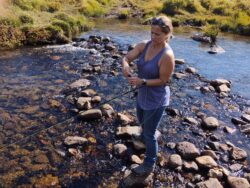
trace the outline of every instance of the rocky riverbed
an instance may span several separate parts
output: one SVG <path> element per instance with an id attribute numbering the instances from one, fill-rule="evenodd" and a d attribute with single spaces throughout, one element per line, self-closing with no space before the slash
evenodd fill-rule
<path id="1" fill-rule="evenodd" d="M 17 113 L 39 117 L 38 125 L 49 121 L 38 128 L 32 123 L 27 133 L 22 125 L 19 131 L 14 125 L 22 122 L 26 118 L 5 112 L 2 108 L 0 116 L 1 129 L 0 136 L 1 146 L 0 187 L 157 187 L 232 187 L 248 188 L 250 179 L 249 157 L 250 153 L 249 143 L 250 127 L 250 103 L 245 99 L 230 93 L 231 82 L 220 78 L 213 80 L 208 80 L 198 73 L 196 69 L 188 66 L 184 59 L 177 59 L 175 72 L 169 84 L 171 88 L 171 105 L 167 108 L 158 132 L 159 148 L 158 159 L 155 172 L 146 177 L 134 177 L 130 169 L 143 162 L 144 144 L 130 137 L 133 135 L 140 135 L 141 129 L 136 120 L 135 114 L 133 93 L 121 95 L 130 89 L 121 74 L 121 68 L 120 59 L 134 46 L 120 46 L 112 41 L 108 37 L 96 36 L 91 36 L 86 39 L 76 39 L 69 47 L 82 51 L 83 56 L 73 58 L 73 62 L 64 63 L 64 69 L 72 74 L 73 81 L 63 85 L 57 98 L 47 98 L 42 105 L 26 107 Z M 53 113 L 54 108 L 65 117 L 57 118 Z M 54 60 L 60 61 L 60 56 L 53 56 Z M 62 83 L 62 80 L 57 79 L 56 83 Z M 18 142 L 6 147 L 12 142 Z M 3 95 L 8 95 L 7 90 Z M 134 62 L 130 66 L 135 67 Z M 39 110 L 40 116 L 36 115 Z M 8 137 L 12 137 L 9 142 Z"/>

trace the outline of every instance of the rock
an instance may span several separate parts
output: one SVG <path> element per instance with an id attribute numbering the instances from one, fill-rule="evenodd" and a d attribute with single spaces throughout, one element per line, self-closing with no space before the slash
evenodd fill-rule
<path id="1" fill-rule="evenodd" d="M 111 41 L 110 37 L 103 37 L 102 42 L 107 43 L 109 43 Z"/>
<path id="2" fill-rule="evenodd" d="M 151 175 L 145 176 L 136 176 L 132 173 L 131 172 L 130 170 L 128 173 L 125 173 L 125 176 L 123 180 L 123 187 L 152 187 L 153 183 L 153 173 L 149 174 Z"/>
<path id="3" fill-rule="evenodd" d="M 171 154 L 169 158 L 168 165 L 169 167 L 174 169 L 178 167 L 178 166 L 182 166 L 182 161 L 181 156 L 176 154 L 172 154 L 172 156 Z"/>
<path id="4" fill-rule="evenodd" d="M 249 182 L 246 180 L 248 179 L 242 178 L 229 176 L 227 179 L 228 183 L 230 186 L 230 188 L 249 188 L 250 186 Z"/>
<path id="5" fill-rule="evenodd" d="M 101 110 L 103 115 L 107 117 L 112 117 L 113 116 L 115 112 L 112 106 L 108 104 L 103 104 L 105 105 L 101 106 Z"/>
<path id="6" fill-rule="evenodd" d="M 210 88 L 205 86 L 204 86 L 200 88 L 200 90 L 202 93 L 206 93 L 210 92 Z"/>
<path id="7" fill-rule="evenodd" d="M 196 188 L 223 188 L 223 187 L 220 183 L 216 178 L 210 178 L 206 181 L 204 181 L 196 184 Z"/>
<path id="8" fill-rule="evenodd" d="M 186 117 L 185 116 L 184 121 L 192 125 L 198 125 L 198 121 L 195 119 L 191 117 Z"/>
<path id="9" fill-rule="evenodd" d="M 250 115 L 246 114 L 243 114 L 241 117 L 242 120 L 248 123 L 250 123 Z"/>
<path id="10" fill-rule="evenodd" d="M 183 166 L 184 170 L 189 171 L 198 171 L 198 166 L 194 161 L 188 162 L 185 161 L 183 164 Z"/>
<path id="11" fill-rule="evenodd" d="M 217 119 L 213 117 L 207 117 L 203 119 L 202 123 L 203 127 L 210 129 L 213 129 L 218 127 L 219 125 L 219 123 Z"/>
<path id="12" fill-rule="evenodd" d="M 239 164 L 233 164 L 229 166 L 229 168 L 232 172 L 236 172 L 242 169 L 243 167 L 243 165 Z"/>
<path id="13" fill-rule="evenodd" d="M 245 134 L 250 134 L 250 124 L 248 124 L 249 126 L 249 128 L 245 128 L 240 131 Z"/>
<path id="14" fill-rule="evenodd" d="M 231 128 L 227 126 L 226 126 L 222 129 L 226 132 L 232 134 L 237 130 L 232 128 Z"/>
<path id="15" fill-rule="evenodd" d="M 101 97 L 99 96 L 95 96 L 90 100 L 94 103 L 100 103 L 101 101 Z"/>
<path id="16" fill-rule="evenodd" d="M 179 142 L 176 147 L 178 153 L 185 159 L 193 159 L 200 155 L 200 151 L 195 147 L 195 145 L 189 142 Z"/>
<path id="17" fill-rule="evenodd" d="M 209 83 L 216 88 L 218 86 L 225 84 L 229 87 L 230 87 L 230 81 L 223 79 L 215 79 L 217 80 L 213 80 Z"/>
<path id="18" fill-rule="evenodd" d="M 91 103 L 90 105 L 91 98 L 89 97 L 79 97 L 77 100 L 76 105 L 78 109 L 82 110 L 84 110 L 82 109 L 87 110 L 91 108 Z"/>
<path id="19" fill-rule="evenodd" d="M 146 148 L 144 143 L 142 141 L 138 140 L 132 140 L 133 145 L 136 150 L 144 150 Z"/>
<path id="20" fill-rule="evenodd" d="M 91 110 L 84 111 L 80 111 L 78 115 L 79 118 L 83 120 L 93 120 L 100 119 L 102 117 L 102 113 L 101 110 L 97 109 L 89 109 Z"/>
<path id="21" fill-rule="evenodd" d="M 126 125 L 132 122 L 134 120 L 132 120 L 127 116 L 121 113 L 119 113 L 117 114 L 118 120 L 121 124 Z"/>
<path id="22" fill-rule="evenodd" d="M 136 155 L 132 155 L 130 159 L 132 163 L 141 164 L 144 162 Z"/>
<path id="23" fill-rule="evenodd" d="M 86 87 L 90 85 L 91 84 L 89 80 L 85 79 L 80 79 L 70 84 L 70 89 L 77 89 L 81 87 Z"/>
<path id="24" fill-rule="evenodd" d="M 84 97 L 94 97 L 92 96 L 96 95 L 96 91 L 95 91 L 92 89 L 86 89 L 82 91 L 81 90 L 81 95 Z"/>
<path id="25" fill-rule="evenodd" d="M 47 174 L 47 175 L 40 177 L 42 176 L 32 178 L 32 182 L 34 182 L 33 185 L 35 187 L 60 187 L 59 182 L 59 181 L 58 177 L 54 176 L 50 175 L 52 174 Z"/>
<path id="26" fill-rule="evenodd" d="M 123 127 L 118 127 L 117 130 L 116 135 L 119 136 L 130 136 L 134 135 L 136 136 L 140 136 L 141 132 L 142 131 L 140 126 L 127 126 Z"/>
<path id="27" fill-rule="evenodd" d="M 235 160 L 243 160 L 247 158 L 247 152 L 242 149 L 237 147 L 233 147 L 230 152 L 230 156 Z"/>
<path id="28" fill-rule="evenodd" d="M 223 173 L 222 169 L 218 168 L 213 168 L 215 169 L 210 169 L 208 173 L 208 177 L 213 178 L 222 179 L 224 174 Z"/>
<path id="29" fill-rule="evenodd" d="M 38 155 L 34 158 L 34 162 L 37 163 L 41 164 L 45 164 L 49 163 L 48 157 L 44 154 L 40 154 Z"/>
<path id="30" fill-rule="evenodd" d="M 223 92 L 225 93 L 230 92 L 230 88 L 225 84 L 223 84 L 219 86 L 215 89 L 220 93 Z"/>
<path id="31" fill-rule="evenodd" d="M 194 74 L 197 72 L 195 68 L 191 67 L 188 67 L 184 70 L 189 73 Z"/>
<path id="32" fill-rule="evenodd" d="M 81 145 L 87 143 L 88 141 L 86 138 L 77 136 L 69 136 L 65 138 L 64 143 L 69 146 L 72 145 L 77 144 Z"/>
<path id="33" fill-rule="evenodd" d="M 167 145 L 168 148 L 173 149 L 177 146 L 176 145 L 174 142 L 168 142 Z"/>
<path id="34" fill-rule="evenodd" d="M 236 125 L 244 125 L 248 123 L 238 118 L 234 118 L 234 116 L 231 120 L 233 124 L 234 123 Z"/>
<path id="35" fill-rule="evenodd" d="M 187 76 L 187 75 L 183 73 L 179 73 L 177 72 L 173 74 L 173 77 L 179 79 L 181 79 Z"/>
<path id="36" fill-rule="evenodd" d="M 219 166 L 217 164 L 212 157 L 208 156 L 200 156 L 202 157 L 198 157 L 195 159 L 199 167 L 204 168 L 211 168 Z"/>
<path id="37" fill-rule="evenodd" d="M 109 43 L 105 45 L 105 49 L 111 51 L 115 50 L 117 48 L 115 46 L 110 43 Z"/>
<path id="38" fill-rule="evenodd" d="M 168 115 L 173 116 L 179 116 L 180 114 L 179 110 L 177 109 L 175 109 L 167 107 L 165 111 L 166 111 Z"/>
<path id="39" fill-rule="evenodd" d="M 185 64 L 185 60 L 183 59 L 175 59 L 175 64 L 179 64 L 180 65 Z"/>
<path id="40" fill-rule="evenodd" d="M 121 157 L 125 156 L 127 150 L 127 146 L 126 146 L 123 144 L 118 144 L 114 145 L 114 153 L 119 156 Z"/>
<path id="41" fill-rule="evenodd" d="M 205 150 L 201 152 L 201 155 L 206 155 L 211 157 L 216 160 L 218 160 L 218 158 L 216 154 L 213 150 Z"/>

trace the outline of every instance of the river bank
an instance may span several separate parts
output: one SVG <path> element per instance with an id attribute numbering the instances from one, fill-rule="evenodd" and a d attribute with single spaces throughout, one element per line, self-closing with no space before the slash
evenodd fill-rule
<path id="1" fill-rule="evenodd" d="M 159 158 L 154 175 L 150 176 L 145 183 L 141 178 L 131 178 L 129 174 L 132 165 L 140 163 L 143 159 L 141 145 L 130 139 L 130 134 L 139 134 L 140 130 L 136 122 L 133 95 L 124 96 L 114 100 L 104 107 L 97 106 L 101 103 L 124 92 L 128 91 L 129 87 L 121 74 L 120 58 L 127 53 L 128 45 L 120 45 L 106 37 L 93 36 L 65 46 L 51 47 L 45 50 L 45 60 L 51 62 L 44 67 L 35 62 L 34 64 L 40 74 L 49 70 L 48 76 L 53 72 L 54 76 L 44 81 L 52 80 L 57 87 L 49 87 L 50 94 L 44 93 L 41 101 L 43 80 L 39 78 L 40 88 L 31 90 L 29 96 L 20 90 L 13 97 L 8 88 L 2 88 L 1 109 L 1 143 L 5 145 L 20 140 L 18 144 L 8 147 L 1 152 L 1 160 L 7 163 L 1 163 L 1 181 L 3 187 L 18 186 L 49 186 L 68 187 L 73 186 L 98 187 L 116 187 L 124 185 L 130 186 L 136 183 L 155 187 L 166 186 L 182 187 L 186 186 L 192 187 L 211 178 L 216 178 L 220 181 L 213 179 L 208 180 L 224 187 L 232 186 L 236 180 L 227 176 L 245 177 L 246 179 L 235 179 L 248 185 L 246 178 L 249 182 L 249 156 L 248 117 L 250 104 L 247 100 L 231 93 L 229 89 L 230 84 L 226 80 L 222 88 L 227 89 L 220 93 L 216 84 L 220 85 L 219 81 L 215 83 L 205 78 L 187 64 L 176 63 L 176 70 L 170 84 L 172 93 L 171 104 L 167 110 L 159 130 L 161 134 L 159 142 Z M 29 67 L 19 64 L 18 70 L 32 77 L 32 83 L 36 82 L 36 77 Z M 27 140 L 21 140 L 42 128 L 45 129 Z M 15 74 L 15 70 L 7 66 L 4 72 Z M 25 105 L 24 107 L 14 103 L 17 99 Z M 7 83 L 2 72 L 1 83 Z M 86 110 L 90 108 L 96 108 L 95 112 Z M 17 108 L 10 114 L 8 110 Z M 19 121 L 22 126 L 16 126 Z M 207 126 L 214 127 L 209 130 Z"/>

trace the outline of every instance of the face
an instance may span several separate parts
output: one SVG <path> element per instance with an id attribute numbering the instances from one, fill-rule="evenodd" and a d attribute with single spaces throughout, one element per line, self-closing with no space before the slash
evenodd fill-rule
<path id="1" fill-rule="evenodd" d="M 162 30 L 160 26 L 156 25 L 152 25 L 151 28 L 151 41 L 156 44 L 162 43 L 166 41 L 167 40 L 168 34 L 164 33 Z"/>

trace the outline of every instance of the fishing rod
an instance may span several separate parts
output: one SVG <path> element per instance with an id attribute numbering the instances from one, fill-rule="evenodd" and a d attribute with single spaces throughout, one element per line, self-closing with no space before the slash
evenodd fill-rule
<path id="1" fill-rule="evenodd" d="M 9 144 L 3 145 L 5 146 L 0 147 L 0 151 L 1 151 L 6 148 L 11 146 L 22 142 L 34 136 L 43 131 L 46 131 L 50 129 L 51 128 L 56 126 L 67 122 L 71 122 L 76 117 L 72 117 L 67 119 L 62 122 L 57 123 L 57 124 L 52 125 L 46 128 L 41 129 L 37 131 L 30 135 L 23 138 L 22 139 Z M 120 98 L 127 94 L 131 93 L 135 91 L 141 87 L 142 86 L 138 86 L 140 87 L 130 88 L 130 90 L 125 92 L 110 99 L 98 104 L 98 105 L 95 106 L 89 109 L 90 110 L 96 108 L 97 108 L 114 100 L 118 98 Z"/>

